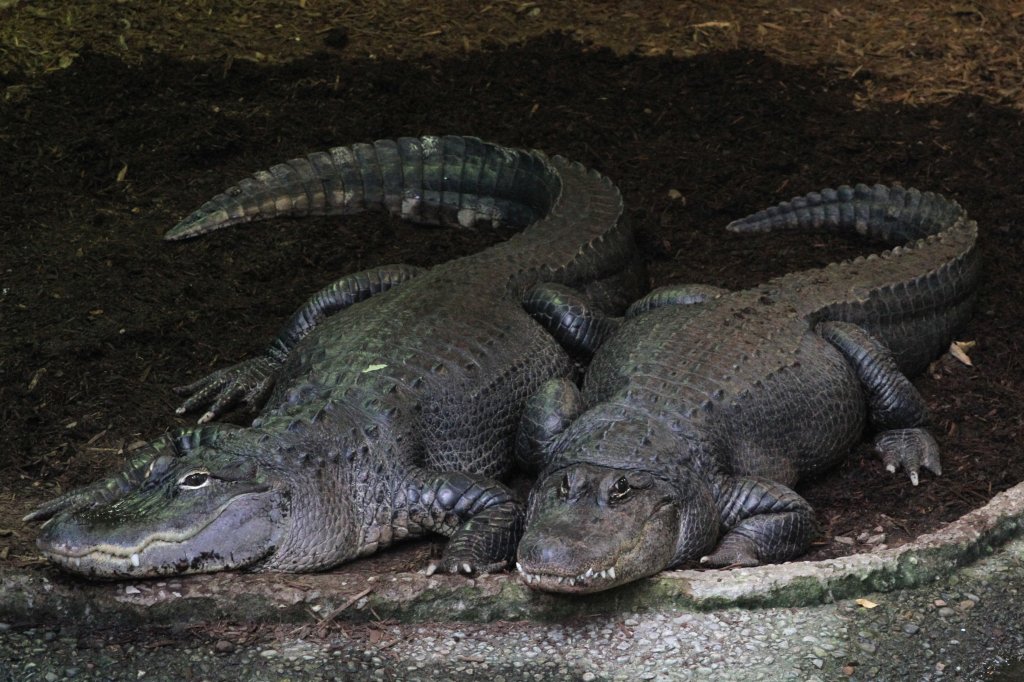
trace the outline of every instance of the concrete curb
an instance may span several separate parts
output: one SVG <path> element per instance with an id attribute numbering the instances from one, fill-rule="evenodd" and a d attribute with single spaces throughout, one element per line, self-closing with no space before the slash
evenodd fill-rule
<path id="1" fill-rule="evenodd" d="M 74 619 L 82 623 L 185 623 L 205 621 L 314 623 L 334 619 L 356 621 L 395 619 L 404 622 L 522 620 L 553 620 L 597 613 L 676 607 L 705 610 L 733 606 L 806 606 L 873 592 L 882 592 L 925 585 L 989 553 L 1024 530 L 1024 486 L 1023 482 L 943 528 L 900 547 L 816 562 L 800 562 L 724 571 L 667 571 L 653 578 L 595 595 L 576 597 L 532 592 L 508 574 L 474 579 L 455 576 L 429 576 L 411 572 L 376 574 L 347 570 L 311 575 L 252 574 L 212 574 L 160 581 L 88 583 L 48 571 L 0 568 L 0 622 L 32 624 Z"/>

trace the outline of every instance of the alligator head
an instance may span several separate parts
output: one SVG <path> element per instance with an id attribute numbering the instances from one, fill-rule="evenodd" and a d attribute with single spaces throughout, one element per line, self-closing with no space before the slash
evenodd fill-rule
<path id="1" fill-rule="evenodd" d="M 29 517 L 50 517 L 36 542 L 45 556 L 68 571 L 96 578 L 140 577 L 213 571 L 254 565 L 273 554 L 284 533 L 289 515 L 290 495 L 281 478 L 257 460 L 258 439 L 252 430 L 220 426 L 178 433 L 155 442 L 133 458 L 127 469 L 117 476 L 61 498 Z"/>
<path id="2" fill-rule="evenodd" d="M 528 587 L 548 591 L 574 593 L 596 592 L 652 575 L 693 555 L 714 543 L 718 528 L 714 518 L 715 507 L 704 486 L 680 484 L 643 470 L 587 463 L 575 463 L 546 473 L 532 489 L 524 534 L 519 546 L 517 567 Z"/>

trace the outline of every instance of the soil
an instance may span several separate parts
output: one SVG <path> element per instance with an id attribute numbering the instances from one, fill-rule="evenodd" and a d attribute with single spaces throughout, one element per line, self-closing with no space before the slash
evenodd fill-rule
<path id="1" fill-rule="evenodd" d="M 306 152 L 376 138 L 453 132 L 564 155 L 607 173 L 620 186 L 654 285 L 697 281 L 738 289 L 780 274 L 871 251 L 873 246 L 822 236 L 737 237 L 722 232 L 726 222 L 790 196 L 851 181 L 897 183 L 951 194 L 979 221 L 985 269 L 976 315 L 960 337 L 974 342 L 971 367 L 946 356 L 915 382 L 928 402 L 943 455 L 943 476 L 924 475 L 918 487 L 885 472 L 866 444 L 828 475 L 799 487 L 818 512 L 823 532 L 807 560 L 865 550 L 868 536 L 894 546 L 950 521 L 1024 479 L 1021 338 L 1024 313 L 1018 264 L 1024 254 L 1018 213 L 1024 202 L 1024 114 L 1012 104 L 962 93 L 919 104 L 868 98 L 872 72 L 787 63 L 762 51 L 727 49 L 689 56 L 622 54 L 557 33 L 456 53 L 420 54 L 415 59 L 350 55 L 343 33 L 323 31 L 319 49 L 282 63 L 137 52 L 129 60 L 84 47 L 67 67 L 40 75 L 9 71 L 0 74 L 6 96 L 0 110 L 0 419 L 0 562 L 49 572 L 34 552 L 35 527 L 21 524 L 20 516 L 60 491 L 89 482 L 116 466 L 130 445 L 191 421 L 175 417 L 173 387 L 258 352 L 305 297 L 338 276 L 379 263 L 403 262 L 426 266 L 479 250 L 503 237 L 502 233 L 418 229 L 377 215 L 284 222 L 227 231 L 186 243 L 163 243 L 161 233 L 208 198 L 247 173 Z M 408 569 L 409 554 L 400 552 L 374 570 Z M 243 424 L 252 416 L 237 412 L 230 419 Z"/>

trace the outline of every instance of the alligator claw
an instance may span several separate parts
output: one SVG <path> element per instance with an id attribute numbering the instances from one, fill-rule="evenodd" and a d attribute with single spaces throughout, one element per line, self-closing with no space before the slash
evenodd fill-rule
<path id="1" fill-rule="evenodd" d="M 925 429 L 919 428 L 885 430 L 876 436 L 874 444 L 875 450 L 881 457 L 887 471 L 894 473 L 901 467 L 906 471 L 913 486 L 919 485 L 919 472 L 922 467 L 937 475 L 941 475 L 941 465 L 938 445 L 934 439 Z"/>
<path id="2" fill-rule="evenodd" d="M 177 415 L 208 405 L 207 409 L 197 423 L 205 423 L 219 416 L 232 407 L 240 403 L 252 408 L 258 407 L 268 397 L 282 362 L 269 354 L 265 354 L 217 371 L 193 383 L 172 389 L 177 393 L 188 397 L 175 411 Z"/>
<path id="3" fill-rule="evenodd" d="M 732 567 L 749 567 L 756 566 L 761 563 L 758 558 L 755 544 L 750 539 L 738 536 L 727 535 L 715 550 L 710 554 L 700 558 L 700 565 L 717 568 Z"/>

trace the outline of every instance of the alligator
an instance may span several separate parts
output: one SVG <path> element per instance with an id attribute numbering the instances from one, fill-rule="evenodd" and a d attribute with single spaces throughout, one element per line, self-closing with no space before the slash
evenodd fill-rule
<path id="1" fill-rule="evenodd" d="M 177 412 L 206 408 L 197 425 L 171 432 L 133 453 L 120 471 L 91 485 L 64 494 L 30 513 L 25 520 L 46 520 L 37 542 L 46 558 L 70 572 L 98 578 L 143 577 L 241 568 L 293 572 L 321 570 L 380 550 L 400 539 L 435 532 L 450 537 L 442 557 L 429 568 L 470 574 L 498 570 L 512 561 L 525 507 L 499 480 L 509 471 L 518 422 L 527 397 L 547 380 L 576 374 L 578 364 L 521 306 L 524 293 L 541 281 L 577 286 L 594 293 L 608 309 L 621 311 L 645 286 L 617 188 L 603 175 L 558 156 L 498 146 L 471 137 L 427 136 L 350 145 L 298 158 L 256 174 L 210 200 L 166 234 L 168 240 L 197 236 L 229 225 L 286 216 L 346 214 L 377 208 L 416 223 L 469 228 L 482 224 L 522 229 L 502 243 L 425 270 L 403 265 L 382 266 L 351 274 L 318 292 L 296 312 L 266 352 L 178 389 L 186 398 Z M 210 421 L 239 404 L 261 409 L 248 428 Z"/>
<path id="2" fill-rule="evenodd" d="M 731 223 L 727 229 L 738 233 L 821 229 L 865 236 L 898 245 L 885 252 L 782 276 L 742 292 L 692 284 L 658 289 L 629 308 L 624 319 L 613 319 L 587 309 L 586 300 L 565 287 L 540 286 L 528 296 L 535 317 L 568 342 L 595 353 L 580 393 L 571 382 L 553 378 L 529 401 L 517 447 L 524 465 L 543 469 L 529 497 L 525 531 L 517 553 L 519 574 L 528 587 L 554 592 L 589 593 L 611 588 L 696 559 L 705 567 L 748 566 L 788 560 L 805 552 L 817 530 L 813 509 L 792 486 L 835 465 L 872 428 L 875 449 L 890 473 L 903 466 L 916 486 L 922 469 L 941 474 L 938 445 L 927 429 L 927 407 L 907 376 L 923 371 L 943 351 L 970 315 L 977 283 L 976 226 L 957 203 L 936 194 L 894 187 L 860 185 L 808 194 Z"/>

